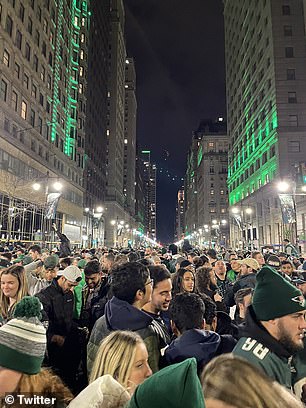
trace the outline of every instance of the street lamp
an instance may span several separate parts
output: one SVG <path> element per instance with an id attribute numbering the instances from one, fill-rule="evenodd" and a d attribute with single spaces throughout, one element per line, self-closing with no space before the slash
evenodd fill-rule
<path id="1" fill-rule="evenodd" d="M 240 232 L 237 239 L 234 240 L 244 247 L 246 246 L 247 241 L 249 249 L 253 249 L 254 234 L 252 222 L 252 216 L 254 213 L 254 208 L 248 205 L 243 205 L 242 202 L 239 206 L 235 206 L 229 209 L 237 225 Z M 235 224 L 231 224 L 231 231 L 230 231 L 232 239 L 235 234 Z M 233 229 L 232 226 L 233 225 Z"/>
<path id="2" fill-rule="evenodd" d="M 47 220 L 53 220 L 55 219 L 57 204 L 60 197 L 59 192 L 62 190 L 63 186 L 58 177 L 59 176 L 50 176 L 49 171 L 41 177 L 41 181 L 36 181 L 32 184 L 32 188 L 35 192 L 39 192 L 43 186 L 45 187 L 44 196 L 44 207 L 42 211 L 41 228 L 37 232 L 42 234 L 42 241 L 45 242 L 46 240 L 46 235 L 51 229 L 51 225 L 47 226 Z M 57 180 L 51 185 L 49 185 L 50 180 L 52 180 L 55 179 Z M 49 193 L 50 188 L 57 193 Z"/>
<path id="3" fill-rule="evenodd" d="M 101 230 L 101 223 L 103 224 L 103 216 L 104 208 L 100 205 L 95 208 L 97 209 L 86 207 L 85 206 L 84 211 L 86 218 L 86 234 L 83 235 L 87 237 L 88 245 L 92 248 L 94 243 L 98 245 L 99 243 L 104 241 L 104 229 L 103 225 Z M 95 233 L 96 230 L 96 235 Z"/>

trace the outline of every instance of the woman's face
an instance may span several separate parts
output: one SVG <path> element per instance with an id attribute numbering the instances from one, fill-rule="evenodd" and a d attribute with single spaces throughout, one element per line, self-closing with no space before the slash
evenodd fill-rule
<path id="1" fill-rule="evenodd" d="M 192 273 L 188 271 L 184 273 L 182 281 L 182 286 L 184 291 L 189 292 L 193 292 L 194 286 L 194 277 Z"/>
<path id="2" fill-rule="evenodd" d="M 2 367 L 0 367 L 0 397 L 5 397 L 3 396 L 7 393 L 11 393 L 15 391 L 22 375 L 22 373 Z"/>
<path id="3" fill-rule="evenodd" d="M 19 284 L 18 279 L 14 276 L 10 274 L 2 274 L 1 277 L 1 290 L 5 296 L 12 298 L 16 298 L 19 287 Z"/>
<path id="4" fill-rule="evenodd" d="M 152 375 L 152 371 L 148 363 L 148 353 L 145 344 L 142 342 L 138 342 L 136 348 L 136 352 L 132 368 L 128 382 L 128 392 L 132 395 L 138 385 L 142 383 L 145 379 Z"/>

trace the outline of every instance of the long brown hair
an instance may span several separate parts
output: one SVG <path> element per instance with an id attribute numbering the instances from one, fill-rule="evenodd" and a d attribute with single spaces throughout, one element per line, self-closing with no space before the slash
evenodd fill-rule
<path id="1" fill-rule="evenodd" d="M 36 395 L 40 395 L 51 398 L 56 398 L 56 402 L 55 406 L 61 402 L 63 402 L 68 405 L 73 398 L 73 396 L 69 389 L 65 386 L 61 379 L 56 375 L 49 369 L 43 369 L 38 373 L 33 375 L 23 374 L 22 375 L 15 391 L 15 393 L 20 394 L 24 394 L 28 397 Z M 35 405 L 35 407 L 44 407 L 47 405 Z M 18 401 L 16 406 L 21 407 Z M 10 406 L 15 407 L 15 404 Z"/>
<path id="2" fill-rule="evenodd" d="M 0 282 L 3 275 L 11 275 L 15 277 L 18 281 L 19 286 L 18 286 L 16 302 L 12 307 L 14 309 L 16 304 L 20 301 L 23 297 L 28 295 L 28 288 L 26 276 L 25 271 L 23 266 L 13 265 L 8 268 L 4 269 L 0 272 Z M 0 287 L 0 314 L 3 318 L 7 318 L 10 307 L 10 302 L 9 297 L 5 296 L 3 292 Z"/>

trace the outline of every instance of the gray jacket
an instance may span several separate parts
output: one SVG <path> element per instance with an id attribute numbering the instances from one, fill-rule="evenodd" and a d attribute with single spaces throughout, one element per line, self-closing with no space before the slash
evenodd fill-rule
<path id="1" fill-rule="evenodd" d="M 29 264 L 24 266 L 28 287 L 28 293 L 30 296 L 34 296 L 35 294 L 39 292 L 43 289 L 47 287 L 51 284 L 51 280 L 50 282 L 43 278 L 39 278 L 31 273 L 40 265 L 38 264 L 42 261 L 34 261 Z"/>

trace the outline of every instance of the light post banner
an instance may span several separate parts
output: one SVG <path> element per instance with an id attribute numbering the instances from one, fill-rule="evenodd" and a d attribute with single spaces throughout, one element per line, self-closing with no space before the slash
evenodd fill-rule
<path id="1" fill-rule="evenodd" d="M 293 196 L 289 194 L 279 194 L 279 197 L 281 204 L 282 219 L 284 224 L 291 224 L 295 222 L 295 208 Z"/>
<path id="2" fill-rule="evenodd" d="M 57 207 L 58 205 L 59 199 L 61 195 L 61 193 L 49 193 L 47 196 L 47 201 L 45 218 L 48 219 L 55 219 Z"/>
<path id="3" fill-rule="evenodd" d="M 242 231 L 242 219 L 240 215 L 235 214 L 234 217 L 235 220 L 237 224 L 239 229 Z"/>

